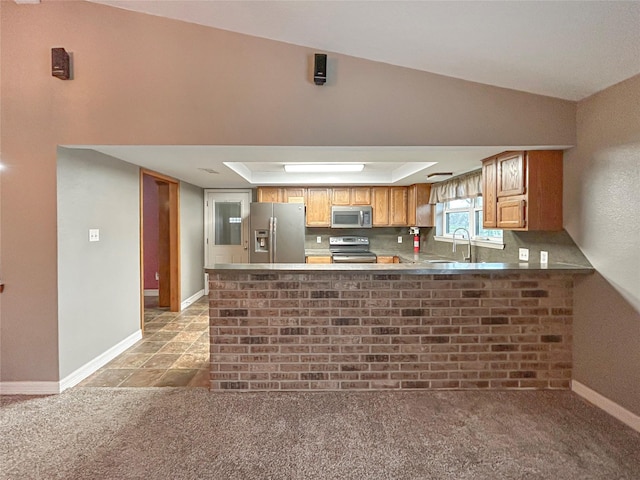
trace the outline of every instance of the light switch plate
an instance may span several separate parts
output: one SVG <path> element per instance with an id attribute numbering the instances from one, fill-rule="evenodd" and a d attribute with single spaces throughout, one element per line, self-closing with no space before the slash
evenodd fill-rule
<path id="1" fill-rule="evenodd" d="M 525 248 L 519 248 L 519 260 L 524 261 L 528 261 L 529 259 L 529 249 Z"/>
<path id="2" fill-rule="evenodd" d="M 401 244 L 402 242 L 402 236 L 398 236 L 398 243 Z"/>
<path id="3" fill-rule="evenodd" d="M 92 242 L 97 242 L 100 240 L 99 235 L 99 229 L 89 229 L 89 241 Z"/>
<path id="4" fill-rule="evenodd" d="M 316 244 L 321 244 L 322 242 L 321 236 L 317 236 L 316 242 L 318 243 Z"/>
<path id="5" fill-rule="evenodd" d="M 548 252 L 546 251 L 541 251 L 540 254 L 540 262 L 541 264 L 545 264 L 548 263 Z"/>

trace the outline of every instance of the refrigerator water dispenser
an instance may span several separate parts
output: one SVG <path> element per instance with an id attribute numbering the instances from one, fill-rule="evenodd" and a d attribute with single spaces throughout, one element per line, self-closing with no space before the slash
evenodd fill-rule
<path id="1" fill-rule="evenodd" d="M 268 230 L 255 230 L 254 235 L 255 233 L 255 252 L 269 252 L 269 234 Z"/>

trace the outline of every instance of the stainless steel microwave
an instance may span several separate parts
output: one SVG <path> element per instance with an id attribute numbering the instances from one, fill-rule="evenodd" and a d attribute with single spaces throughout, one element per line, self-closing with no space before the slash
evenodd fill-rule
<path id="1" fill-rule="evenodd" d="M 372 228 L 372 206 L 332 206 L 331 213 L 331 228 Z"/>

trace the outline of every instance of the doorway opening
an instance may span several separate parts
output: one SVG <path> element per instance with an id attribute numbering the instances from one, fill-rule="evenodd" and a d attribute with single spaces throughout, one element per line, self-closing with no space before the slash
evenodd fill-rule
<path id="1" fill-rule="evenodd" d="M 145 315 L 148 310 L 155 317 L 161 311 L 179 312 L 181 307 L 179 245 L 179 183 L 176 179 L 145 169 L 140 170 L 140 214 L 141 244 L 140 248 L 141 278 L 141 327 L 144 333 Z"/>

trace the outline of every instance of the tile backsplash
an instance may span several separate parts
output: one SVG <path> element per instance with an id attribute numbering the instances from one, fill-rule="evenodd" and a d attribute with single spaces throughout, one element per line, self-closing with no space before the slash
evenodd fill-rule
<path id="1" fill-rule="evenodd" d="M 550 263 L 568 263 L 591 267 L 590 263 L 565 230 L 557 232 L 522 232 L 504 231 L 504 238 L 505 248 L 500 250 L 480 247 L 472 247 L 472 256 L 475 262 L 496 262 L 509 263 L 518 262 L 518 248 L 529 248 L 529 263 L 539 263 L 540 251 L 548 251 Z M 409 227 L 387 227 L 389 228 L 351 229 L 306 228 L 305 249 L 329 249 L 329 236 L 352 235 L 363 235 L 369 237 L 371 245 L 370 249 L 375 252 L 396 252 L 400 254 L 413 254 L 413 236 L 409 234 Z M 436 255 L 459 260 L 452 251 L 452 243 L 435 241 L 435 228 L 421 228 L 421 253 Z M 321 236 L 321 244 L 317 243 L 317 236 Z M 402 243 L 398 243 L 398 236 L 402 237 Z"/>

